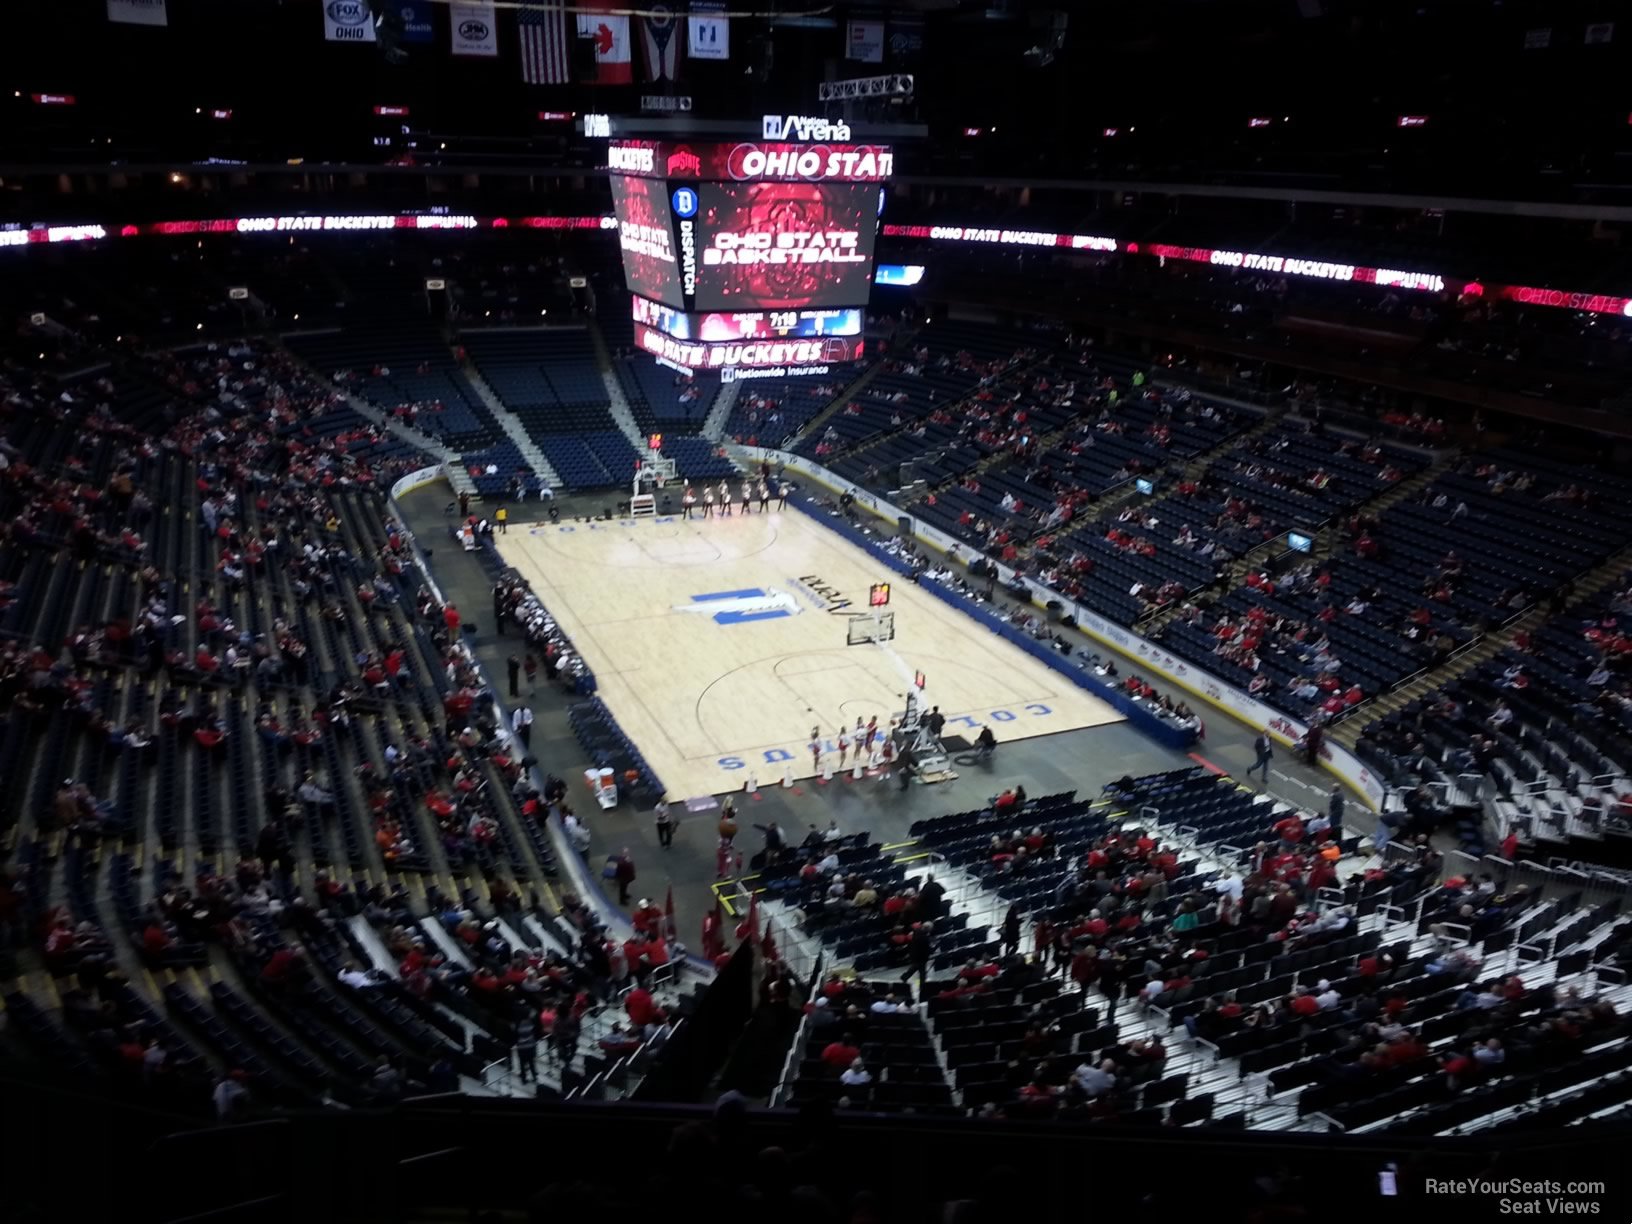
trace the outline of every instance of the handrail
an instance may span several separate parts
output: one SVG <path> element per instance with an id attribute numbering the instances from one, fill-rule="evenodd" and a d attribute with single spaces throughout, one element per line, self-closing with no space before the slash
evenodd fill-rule
<path id="1" fill-rule="evenodd" d="M 1441 923 L 1440 926 L 1446 938 L 1466 947 L 1471 941 L 1471 926 L 1455 923 Z M 1458 931 L 1464 932 L 1460 936 L 1455 934 Z"/>
<path id="2" fill-rule="evenodd" d="M 454 1146 L 400 1159 L 397 1163 L 400 1169 L 420 1162 L 463 1153 L 466 1149 L 462 1146 Z"/>
<path id="3" fill-rule="evenodd" d="M 237 1213 L 246 1209 L 272 1205 L 286 1201 L 287 1194 L 275 1194 L 257 1198 L 243 1200 L 233 1204 L 188 1216 L 172 1218 L 166 1224 L 188 1224 L 226 1217 L 230 1213 Z"/>

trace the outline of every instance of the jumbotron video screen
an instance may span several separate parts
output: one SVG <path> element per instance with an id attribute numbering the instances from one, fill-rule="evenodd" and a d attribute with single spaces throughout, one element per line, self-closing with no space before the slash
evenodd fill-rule
<path id="1" fill-rule="evenodd" d="M 633 292 L 679 309 L 683 306 L 681 277 L 675 249 L 668 191 L 663 181 L 629 176 L 612 176 L 611 182 L 621 255 L 627 287 Z"/>
<path id="2" fill-rule="evenodd" d="M 868 300 L 881 189 L 871 184 L 765 182 L 705 184 L 701 186 L 695 307 L 699 311 L 796 310 L 853 306 Z"/>
<path id="3" fill-rule="evenodd" d="M 894 157 L 887 146 L 849 143 L 849 126 L 820 120 L 766 116 L 766 139 L 725 142 L 614 140 L 607 149 L 626 285 L 635 297 L 637 332 L 663 360 L 678 363 L 681 350 L 711 368 L 756 363 L 742 358 L 749 350 L 771 360 L 764 346 L 738 346 L 729 352 L 706 347 L 710 343 L 757 340 L 826 340 L 827 361 L 857 360 L 863 349 L 858 321 L 873 288 L 874 252 Z M 811 143 L 788 142 L 770 133 L 776 132 L 812 133 Z"/>

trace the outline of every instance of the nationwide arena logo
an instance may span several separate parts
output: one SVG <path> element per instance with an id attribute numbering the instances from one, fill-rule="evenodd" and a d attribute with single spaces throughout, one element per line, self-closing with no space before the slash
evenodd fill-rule
<path id="1" fill-rule="evenodd" d="M 795 140 L 799 141 L 846 142 L 850 139 L 851 131 L 848 125 L 841 121 L 830 121 L 824 118 L 792 115 L 765 115 L 762 119 L 762 134 L 764 139 L 772 141 Z"/>

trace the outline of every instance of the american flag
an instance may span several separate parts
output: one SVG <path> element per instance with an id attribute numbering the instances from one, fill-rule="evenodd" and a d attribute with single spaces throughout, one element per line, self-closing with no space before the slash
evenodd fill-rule
<path id="1" fill-rule="evenodd" d="M 524 7 L 519 14 L 522 77 L 525 82 L 533 84 L 569 84 L 568 27 L 565 6 L 561 4 Z"/>

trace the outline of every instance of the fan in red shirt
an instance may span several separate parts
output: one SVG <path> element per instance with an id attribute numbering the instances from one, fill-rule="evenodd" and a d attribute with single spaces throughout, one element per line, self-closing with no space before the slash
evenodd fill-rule
<path id="1" fill-rule="evenodd" d="M 1285 842 L 1295 845 L 1303 840 L 1305 830 L 1303 822 L 1299 815 L 1294 812 L 1275 824 L 1273 828 L 1275 833 Z"/>
<path id="2" fill-rule="evenodd" d="M 862 1055 L 851 1036 L 847 1035 L 842 1039 L 833 1041 L 824 1048 L 821 1055 L 822 1061 L 835 1073 L 841 1073 L 849 1067 L 853 1061 Z"/>
<path id="3" fill-rule="evenodd" d="M 666 1018 L 666 1012 L 658 1006 L 650 992 L 643 987 L 637 987 L 625 998 L 625 1010 L 632 1024 L 642 1030 L 651 1025 L 662 1023 Z"/>
<path id="4" fill-rule="evenodd" d="M 1299 1017 L 1307 1018 L 1316 1015 L 1320 1011 L 1319 1003 L 1313 995 L 1306 993 L 1300 993 L 1292 998 L 1288 1005 L 1290 1010 Z"/>

